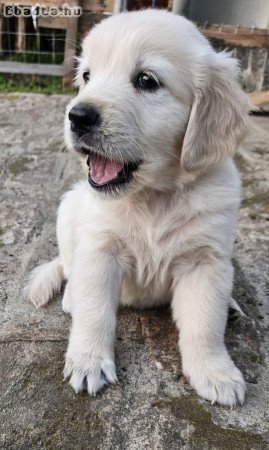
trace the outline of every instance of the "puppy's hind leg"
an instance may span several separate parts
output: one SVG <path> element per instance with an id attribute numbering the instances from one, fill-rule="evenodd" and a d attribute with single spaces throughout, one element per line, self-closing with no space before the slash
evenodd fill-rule
<path id="1" fill-rule="evenodd" d="M 50 262 L 44 264 L 35 268 L 29 275 L 24 291 L 25 294 L 37 308 L 45 306 L 55 293 L 59 292 L 61 288 L 64 278 L 62 265 L 59 256 Z"/>

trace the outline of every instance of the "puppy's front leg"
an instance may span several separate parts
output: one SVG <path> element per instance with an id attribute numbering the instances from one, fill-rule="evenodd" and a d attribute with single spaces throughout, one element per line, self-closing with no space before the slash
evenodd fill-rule
<path id="1" fill-rule="evenodd" d="M 94 394 L 107 383 L 115 383 L 117 379 L 114 360 L 114 339 L 116 324 L 116 311 L 121 292 L 122 276 L 122 270 L 115 255 L 107 253 L 101 249 L 89 248 L 89 241 L 78 247 L 75 254 L 74 263 L 70 279 L 69 293 L 72 297 L 72 327 L 66 357 L 66 362 L 64 372 L 65 378 L 70 377 L 70 383 L 77 393 L 86 388 L 89 394 Z"/>
<path id="2" fill-rule="evenodd" d="M 185 260 L 184 265 L 175 270 L 173 306 L 173 315 L 180 332 L 179 344 L 182 357 L 183 372 L 189 379 L 191 384 L 196 390 L 199 395 L 213 402 L 233 406 L 238 402 L 242 404 L 244 402 L 245 386 L 243 376 L 234 364 L 229 355 L 225 346 L 224 337 L 228 308 L 228 304 L 231 292 L 233 275 L 233 269 L 230 262 L 214 258 L 206 260 L 202 258 L 196 260 L 194 255 L 191 262 Z"/>

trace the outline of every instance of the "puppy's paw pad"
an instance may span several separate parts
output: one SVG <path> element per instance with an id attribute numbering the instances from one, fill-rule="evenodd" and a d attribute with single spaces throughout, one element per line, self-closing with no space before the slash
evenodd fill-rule
<path id="1" fill-rule="evenodd" d="M 87 357 L 79 362 L 76 357 L 76 361 L 68 356 L 67 355 L 64 371 L 64 378 L 67 379 L 69 378 L 69 382 L 73 388 L 77 393 L 86 390 L 90 395 L 94 395 L 106 385 L 109 384 L 113 384 L 117 382 L 116 370 L 114 361 L 100 357 Z"/>

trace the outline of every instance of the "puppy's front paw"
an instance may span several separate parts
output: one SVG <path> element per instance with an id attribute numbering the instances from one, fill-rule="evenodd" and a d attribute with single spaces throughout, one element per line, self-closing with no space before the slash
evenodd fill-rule
<path id="1" fill-rule="evenodd" d="M 72 353 L 67 351 L 64 373 L 64 379 L 70 378 L 69 382 L 76 392 L 77 393 L 83 390 L 87 390 L 90 395 L 94 395 L 107 384 L 109 383 L 113 384 L 117 382 L 117 378 L 115 364 L 113 359 L 94 354 L 85 354 L 77 352 Z"/>
<path id="2" fill-rule="evenodd" d="M 200 396 L 212 402 L 233 407 L 238 403 L 242 405 L 244 402 L 246 386 L 243 377 L 239 369 L 235 366 L 230 357 L 225 355 L 223 358 L 209 359 L 205 359 L 198 364 L 191 367 L 190 366 L 184 370 L 185 375 L 189 378 L 191 384 Z"/>

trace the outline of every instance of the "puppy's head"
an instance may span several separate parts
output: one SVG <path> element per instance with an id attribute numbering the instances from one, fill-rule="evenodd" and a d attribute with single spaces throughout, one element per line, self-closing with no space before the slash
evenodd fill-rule
<path id="1" fill-rule="evenodd" d="M 78 153 L 83 159 L 83 165 L 87 167 L 89 183 L 97 190 L 104 193 L 116 193 L 149 188 L 160 190 L 169 190 L 177 186 L 184 174 L 189 173 L 194 175 L 234 153 L 238 140 L 244 131 L 248 108 L 247 98 L 238 85 L 236 79 L 237 72 L 236 63 L 224 53 L 215 53 L 207 41 L 188 20 L 164 11 L 149 10 L 120 14 L 105 20 L 94 28 L 85 39 L 76 80 L 79 90 L 77 97 L 68 105 L 66 118 L 65 131 L 67 145 Z"/>

